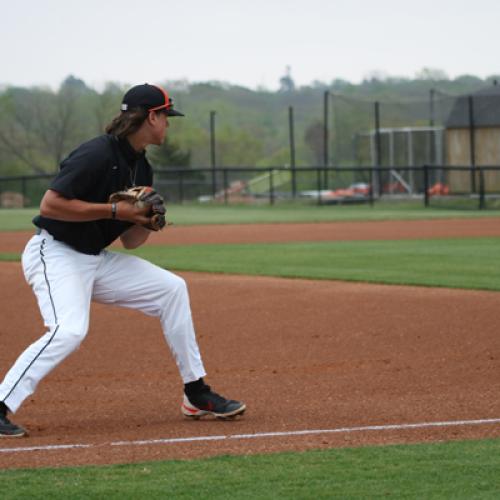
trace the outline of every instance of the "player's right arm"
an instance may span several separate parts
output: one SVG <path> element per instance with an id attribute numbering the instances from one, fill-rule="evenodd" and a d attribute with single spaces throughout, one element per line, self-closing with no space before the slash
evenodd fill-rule
<path id="1" fill-rule="evenodd" d="M 40 207 L 40 214 L 45 217 L 57 220 L 73 222 L 82 222 L 112 218 L 112 205 L 109 203 L 92 203 L 77 199 L 70 199 L 66 198 L 56 191 L 49 189 L 43 196 Z M 148 211 L 148 207 L 138 208 L 134 205 L 124 201 L 116 203 L 116 219 L 131 222 L 135 224 L 144 224 L 150 221 L 144 214 Z"/>

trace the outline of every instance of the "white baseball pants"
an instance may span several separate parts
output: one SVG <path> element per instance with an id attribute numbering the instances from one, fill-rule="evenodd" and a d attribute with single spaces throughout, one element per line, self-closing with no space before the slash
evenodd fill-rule
<path id="1" fill-rule="evenodd" d="M 176 362 L 184 383 L 194 381 L 206 375 L 196 340 L 186 283 L 183 279 L 138 257 L 104 250 L 98 255 L 88 255 L 76 251 L 67 245 L 54 239 L 43 229 L 40 234 L 32 237 L 24 250 L 22 261 L 25 277 L 35 293 L 47 332 L 23 352 L 6 375 L 0 387 L 0 398 L 12 412 L 16 411 L 25 399 L 34 392 L 39 382 L 73 351 L 77 349 L 87 334 L 91 301 L 137 309 L 148 315 L 159 317 L 165 338 Z"/>

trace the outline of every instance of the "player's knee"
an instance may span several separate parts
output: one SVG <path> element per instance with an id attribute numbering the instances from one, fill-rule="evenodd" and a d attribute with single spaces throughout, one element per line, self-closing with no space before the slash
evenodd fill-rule
<path id="1" fill-rule="evenodd" d="M 83 328 L 70 328 L 68 329 L 62 329 L 59 336 L 56 334 L 54 338 L 58 340 L 64 347 L 68 351 L 73 351 L 79 348 L 80 345 L 83 341 L 87 333 L 87 329 Z"/>
<path id="2" fill-rule="evenodd" d="M 181 277 L 177 277 L 178 281 L 177 282 L 177 288 L 179 293 L 187 293 L 188 288 L 187 285 L 186 281 L 182 278 Z"/>
<path id="3" fill-rule="evenodd" d="M 189 307 L 189 299 L 188 288 L 185 280 L 179 276 L 171 275 L 165 283 L 165 285 L 158 302 L 158 315 L 178 314 L 190 308 Z"/>
<path id="4" fill-rule="evenodd" d="M 169 285 L 168 287 L 171 292 L 175 295 L 180 296 L 187 295 L 187 285 L 186 281 L 182 278 L 178 276 L 175 275 L 169 279 Z"/>

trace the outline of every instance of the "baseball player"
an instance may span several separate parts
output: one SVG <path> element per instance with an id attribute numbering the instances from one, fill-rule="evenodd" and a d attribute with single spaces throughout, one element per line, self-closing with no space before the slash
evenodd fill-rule
<path id="1" fill-rule="evenodd" d="M 165 224 L 163 198 L 151 188 L 153 181 L 152 169 L 145 155 L 146 145 L 161 145 L 166 134 L 169 117 L 184 115 L 175 109 L 166 91 L 154 85 L 144 84 L 132 87 L 123 97 L 120 114 L 106 127 L 106 133 L 81 145 L 61 163 L 60 170 L 41 200 L 40 213 L 33 221 L 38 230 L 25 247 L 22 257 L 23 272 L 36 297 L 47 332 L 23 352 L 8 372 L 0 386 L 0 436 L 19 437 L 27 434 L 26 430 L 12 422 L 8 416 L 9 412 L 15 413 L 25 399 L 33 393 L 41 380 L 81 344 L 88 331 L 91 301 L 137 309 L 148 315 L 158 317 L 166 340 L 176 362 L 184 385 L 184 392 L 181 410 L 185 416 L 197 418 L 208 414 L 225 420 L 243 414 L 246 407 L 242 402 L 227 399 L 214 392 L 204 381 L 205 371 L 195 336 L 187 288 L 184 279 L 135 256 L 110 251 L 106 248 L 118 238 L 126 249 L 137 248 L 146 241 L 151 231 L 161 228 Z M 114 196 L 136 186 L 147 186 L 135 190 L 131 200 Z"/>

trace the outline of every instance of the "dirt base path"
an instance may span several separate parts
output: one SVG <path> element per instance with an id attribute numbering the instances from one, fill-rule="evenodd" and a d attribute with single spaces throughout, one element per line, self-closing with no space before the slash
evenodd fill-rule
<path id="1" fill-rule="evenodd" d="M 176 245 L 215 243 L 262 243 L 304 241 L 383 240 L 460 237 L 500 236 L 500 218 L 478 218 L 472 219 L 421 220 L 415 221 L 338 222 L 324 223 L 303 223 L 224 225 L 180 226 L 172 226 L 163 231 L 150 236 L 148 244 L 159 245 L 163 244 Z M 34 232 L 0 232 L 0 252 L 21 252 Z"/>
<path id="2" fill-rule="evenodd" d="M 405 424 L 500 419 L 500 338 L 498 330 L 499 293 L 253 277 L 181 273 L 188 281 L 199 342 L 209 375 L 208 380 L 220 393 L 246 401 L 249 410 L 243 418 L 229 423 L 211 420 L 185 421 L 179 411 L 183 387 L 156 320 L 129 310 L 93 305 L 90 332 L 83 346 L 45 379 L 34 396 L 23 405 L 14 420 L 30 429 L 31 437 L 13 440 L 0 439 L 0 468 L 119 463 L 161 459 L 364 445 L 379 443 L 401 443 L 491 437 L 500 437 L 499 421 L 410 428 L 400 427 Z M 20 263 L 0 263 L 0 299 L 2 319 L 0 326 L 0 372 L 2 376 L 23 348 L 43 332 L 34 297 L 22 278 Z M 300 431 L 335 430 L 329 433 L 300 433 Z M 389 425 L 395 428 L 365 427 Z"/>

